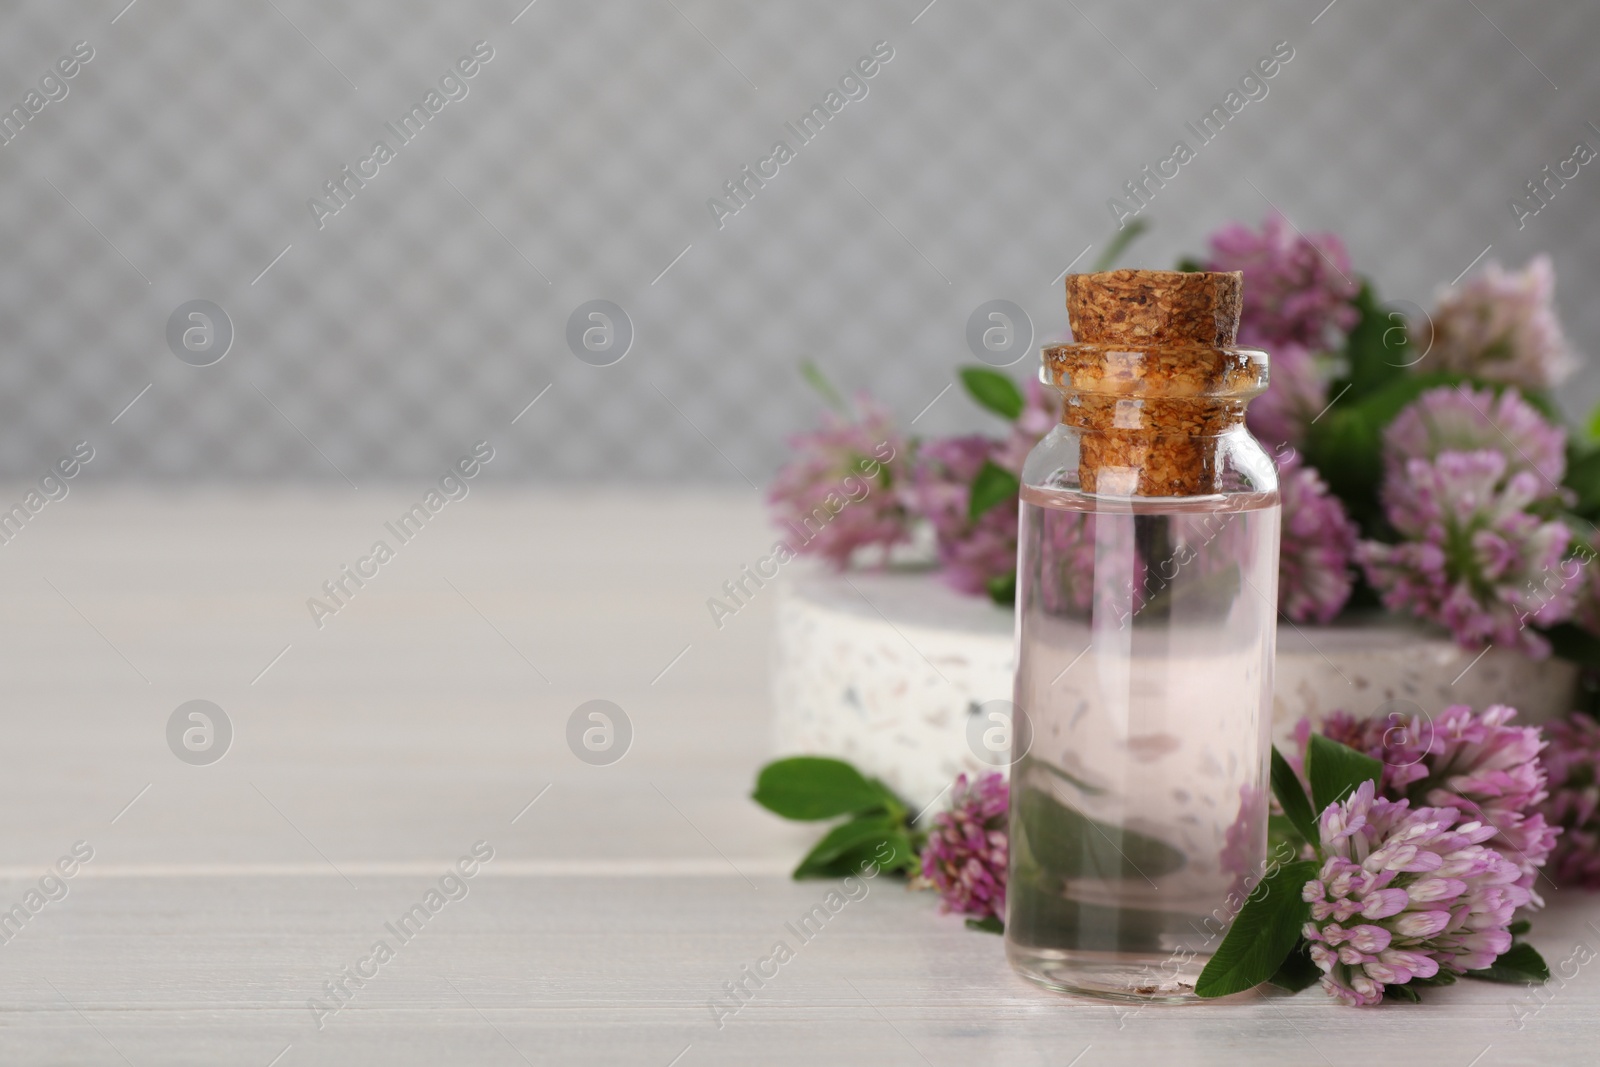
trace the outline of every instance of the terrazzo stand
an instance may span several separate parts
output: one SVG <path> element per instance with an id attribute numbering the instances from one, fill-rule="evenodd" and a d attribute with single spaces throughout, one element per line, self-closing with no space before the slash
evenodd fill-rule
<path id="1" fill-rule="evenodd" d="M 955 594 L 927 572 L 856 572 L 842 575 L 802 565 L 783 585 L 778 613 L 773 681 L 775 745 L 779 754 L 835 755 L 882 779 L 918 808 L 933 801 L 957 775 L 995 769 L 974 754 L 992 711 L 1011 707 L 1014 614 L 983 599 Z M 1509 704 L 1519 709 L 1519 721 L 1539 723 L 1569 712 L 1577 683 L 1577 666 L 1557 659 L 1536 662 L 1509 650 L 1492 648 L 1483 654 L 1458 647 L 1448 636 L 1385 615 L 1368 621 L 1324 627 L 1279 623 L 1275 669 L 1274 735 L 1281 743 L 1303 715 L 1319 718 L 1337 709 L 1368 717 L 1421 708 L 1430 714 L 1449 704 Z"/>

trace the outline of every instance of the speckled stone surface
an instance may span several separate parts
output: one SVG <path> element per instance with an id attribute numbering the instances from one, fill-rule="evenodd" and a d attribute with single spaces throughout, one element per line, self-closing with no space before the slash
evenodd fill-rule
<path id="1" fill-rule="evenodd" d="M 779 752 L 836 755 L 883 779 L 916 806 L 927 804 L 960 772 L 981 772 L 1004 760 L 990 755 L 983 742 L 995 711 L 1008 711 L 1012 690 L 1014 614 L 983 599 L 956 595 L 927 573 L 833 573 L 797 567 L 784 586 L 777 620 L 773 682 L 775 748 Z M 1336 709 L 1379 718 L 1393 711 L 1434 713 L 1446 705 L 1506 703 L 1518 708 L 1524 721 L 1541 722 L 1567 712 L 1576 685 L 1577 667 L 1555 659 L 1537 663 L 1509 650 L 1492 649 L 1482 654 L 1461 648 L 1446 636 L 1403 621 L 1380 616 L 1364 622 L 1323 627 L 1280 624 L 1275 668 L 1274 733 L 1281 742 L 1301 716 L 1321 717 Z"/>

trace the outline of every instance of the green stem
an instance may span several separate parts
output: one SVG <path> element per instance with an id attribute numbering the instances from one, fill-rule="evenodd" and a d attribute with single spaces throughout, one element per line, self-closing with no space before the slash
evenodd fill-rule
<path id="1" fill-rule="evenodd" d="M 1111 269 L 1130 244 L 1148 228 L 1148 223 L 1142 219 L 1135 219 L 1125 227 L 1121 228 L 1091 268 L 1091 273 L 1098 273 Z"/>
<path id="2" fill-rule="evenodd" d="M 814 361 L 808 359 L 801 361 L 800 368 L 801 376 L 821 397 L 829 406 L 842 415 L 849 416 L 851 412 L 850 407 L 842 395 L 828 379 Z"/>

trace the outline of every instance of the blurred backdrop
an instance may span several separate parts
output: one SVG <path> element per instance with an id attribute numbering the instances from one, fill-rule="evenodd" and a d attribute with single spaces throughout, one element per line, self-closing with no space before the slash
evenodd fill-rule
<path id="1" fill-rule="evenodd" d="M 1008 300 L 1027 311 L 1039 341 L 1064 327 L 1060 273 L 1090 263 L 1116 230 L 1107 201 L 1186 139 L 1197 152 L 1139 213 L 1152 227 L 1124 263 L 1166 267 L 1226 219 L 1257 221 L 1275 206 L 1302 230 L 1336 230 L 1387 297 L 1428 306 L 1437 287 L 1493 258 L 1514 266 L 1545 250 L 1558 267 L 1558 301 L 1576 348 L 1600 352 L 1600 306 L 1587 299 L 1600 268 L 1600 170 L 1588 166 L 1520 220 L 1510 202 L 1583 141 L 1600 148 L 1600 7 L 1580 1 L 1529 5 L 1500 0 L 1230 2 L 1200 5 L 1079 0 L 982 4 L 968 0 L 747 4 L 708 0 L 379 2 L 113 0 L 67 4 L 6 2 L 0 45 L 0 240 L 0 476 L 32 479 L 80 440 L 94 444 L 87 479 L 376 481 L 435 477 L 482 438 L 494 441 L 493 479 L 763 483 L 782 459 L 785 435 L 814 422 L 819 404 L 795 371 L 809 357 L 845 388 L 869 388 L 920 431 L 944 432 L 983 421 L 956 389 L 940 396 L 968 351 L 967 320 L 987 300 Z M 1276 48 L 1283 60 L 1206 144 L 1188 132 Z M 1600 367 L 1590 367 L 1563 395 L 1574 414 L 1600 397 Z"/>

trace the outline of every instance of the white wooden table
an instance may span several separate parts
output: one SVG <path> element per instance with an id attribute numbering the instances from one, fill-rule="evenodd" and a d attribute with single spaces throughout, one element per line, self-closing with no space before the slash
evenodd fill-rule
<path id="1" fill-rule="evenodd" d="M 1537 998 L 1518 988 L 1470 983 L 1431 993 L 1424 1008 L 1339 1009 L 1313 990 L 1294 998 L 1249 993 L 1233 1003 L 1128 1012 L 1038 992 L 1010 974 L 998 940 L 938 914 L 933 899 L 882 879 L 802 946 L 786 928 L 832 887 L 784 877 L 813 833 L 770 817 L 746 800 L 754 770 L 766 755 L 768 591 L 716 631 L 704 601 L 771 544 L 754 494 L 516 492 L 481 483 L 445 510 L 318 630 L 305 603 L 344 563 L 352 563 L 423 490 L 138 492 L 78 485 L 0 549 L 4 620 L 4 743 L 0 745 L 0 912 L 21 903 L 28 919 L 0 945 L 0 1063 L 163 1064 L 701 1064 L 1437 1064 L 1453 1066 L 1600 1062 L 1600 963 Z M 565 741 L 568 715 L 591 698 L 615 701 L 633 723 L 631 750 L 608 767 L 581 763 Z M 227 756 L 203 767 L 181 762 L 167 744 L 168 717 L 190 699 L 215 701 L 234 727 Z M 1581 942 L 1600 949 L 1600 900 L 1565 894 L 1537 922 L 1533 940 L 1556 966 Z M 387 930 L 478 840 L 495 855 L 405 943 Z M 719 1029 L 708 1006 L 782 938 L 797 954 Z M 27 913 L 27 893 L 77 841 L 94 849 L 61 898 Z M 373 974 L 321 1021 L 308 1005 L 348 965 Z M 395 947 L 392 960 L 361 964 L 380 938 Z"/>

